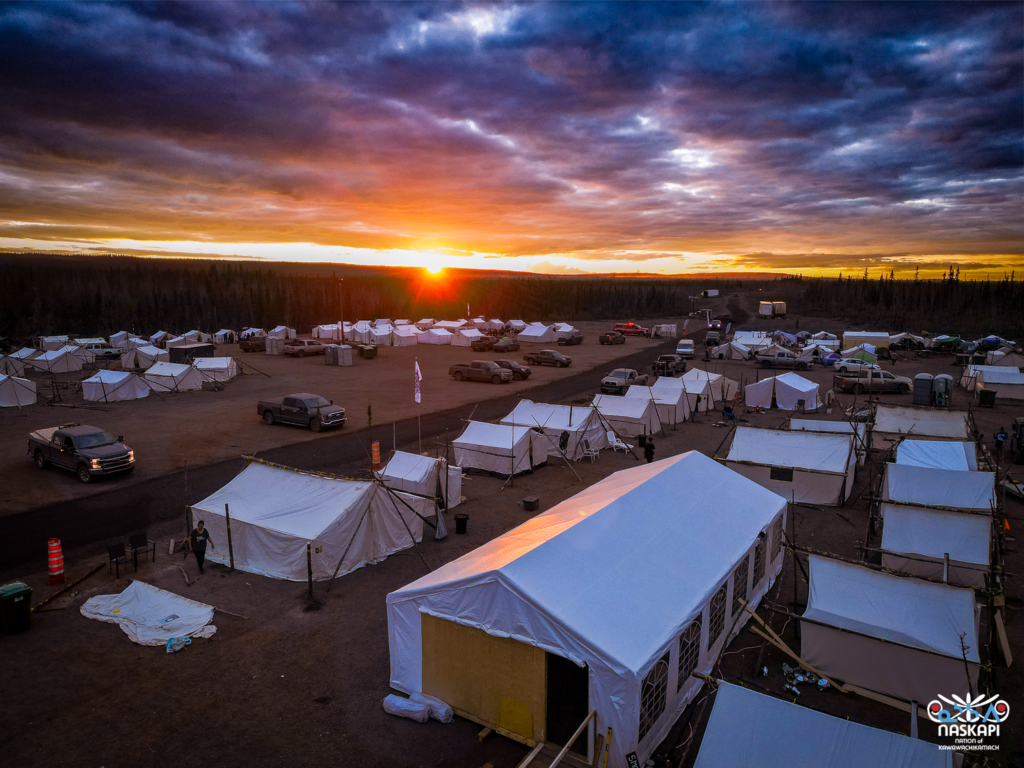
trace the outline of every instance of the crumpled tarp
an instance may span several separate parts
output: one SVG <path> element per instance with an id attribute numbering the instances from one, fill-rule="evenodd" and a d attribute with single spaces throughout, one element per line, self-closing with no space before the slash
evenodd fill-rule
<path id="1" fill-rule="evenodd" d="M 139 581 L 134 581 L 120 594 L 95 596 L 81 606 L 81 613 L 88 618 L 116 624 L 137 644 L 152 646 L 164 646 L 171 637 L 211 637 L 217 630 L 211 623 L 215 610 L 213 606 L 194 601 Z"/>

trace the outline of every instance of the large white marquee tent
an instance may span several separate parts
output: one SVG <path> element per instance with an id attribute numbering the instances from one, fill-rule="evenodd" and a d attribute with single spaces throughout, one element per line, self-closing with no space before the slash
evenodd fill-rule
<path id="1" fill-rule="evenodd" d="M 744 395 L 746 407 L 772 408 L 773 402 L 782 410 L 814 411 L 820 406 L 819 385 L 793 372 L 788 372 L 746 385 Z"/>
<path id="2" fill-rule="evenodd" d="M 573 460 L 581 459 L 587 446 L 592 450 L 599 450 L 608 446 L 607 429 L 596 409 L 589 406 L 579 406 L 537 403 L 525 398 L 516 405 L 512 412 L 502 419 L 502 424 L 519 426 L 539 430 L 539 434 L 548 440 L 548 454 L 559 454 L 559 443 L 562 432 L 567 432 L 569 437 L 565 453 L 566 457 Z"/>
<path id="3" fill-rule="evenodd" d="M 627 391 L 624 397 L 648 400 L 654 403 L 662 426 L 675 427 L 689 419 L 690 413 L 689 402 L 684 390 L 670 386 L 643 386 L 633 385 Z M 660 377 L 659 381 L 670 377 Z"/>
<path id="4" fill-rule="evenodd" d="M 532 323 L 523 330 L 518 333 L 517 340 L 522 343 L 533 343 L 540 344 L 557 342 L 558 334 L 550 327 L 540 323 Z"/>
<path id="5" fill-rule="evenodd" d="M 505 475 L 522 473 L 547 462 L 549 442 L 547 438 L 526 427 L 470 421 L 461 435 L 453 441 L 456 463 L 463 468 L 472 468 Z"/>

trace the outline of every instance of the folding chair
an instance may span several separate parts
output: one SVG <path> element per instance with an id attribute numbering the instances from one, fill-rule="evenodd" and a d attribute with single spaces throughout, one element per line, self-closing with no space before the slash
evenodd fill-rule
<path id="1" fill-rule="evenodd" d="M 153 562 L 155 562 L 155 558 L 156 542 L 147 538 L 147 532 L 133 535 L 129 537 L 129 547 L 132 551 L 134 565 L 137 571 L 138 559 L 138 555 L 141 551 L 145 557 L 145 553 L 151 553 Z"/>
<path id="2" fill-rule="evenodd" d="M 117 576 L 119 579 L 119 569 L 120 565 L 124 564 L 127 570 L 127 564 L 132 561 L 128 558 L 124 543 L 108 546 L 108 556 L 109 560 L 108 567 L 108 573 L 111 566 L 116 566 L 117 570 Z"/>
<path id="3" fill-rule="evenodd" d="M 582 458 L 590 458 L 592 463 L 599 458 L 599 451 L 592 448 L 587 438 L 584 438 L 582 442 Z"/>

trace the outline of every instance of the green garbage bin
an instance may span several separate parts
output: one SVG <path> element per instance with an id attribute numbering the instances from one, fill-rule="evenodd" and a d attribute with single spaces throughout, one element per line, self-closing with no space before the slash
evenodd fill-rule
<path id="1" fill-rule="evenodd" d="M 30 626 L 32 589 L 22 582 L 13 582 L 0 587 L 0 631 L 6 634 L 14 634 L 28 630 Z"/>
<path id="2" fill-rule="evenodd" d="M 978 393 L 979 406 L 991 407 L 995 406 L 996 393 L 995 390 L 983 390 Z"/>

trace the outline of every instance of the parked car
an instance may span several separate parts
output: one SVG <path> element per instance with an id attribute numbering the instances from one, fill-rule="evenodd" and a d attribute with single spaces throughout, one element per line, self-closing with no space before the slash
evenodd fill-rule
<path id="1" fill-rule="evenodd" d="M 613 393 L 624 394 L 629 387 L 633 385 L 640 385 L 647 386 L 649 377 L 645 374 L 640 374 L 636 371 L 632 369 L 619 368 L 612 371 L 601 381 L 601 389 L 602 393 Z"/>
<path id="2" fill-rule="evenodd" d="M 694 341 L 689 339 L 684 339 L 677 342 L 676 354 L 685 359 L 691 359 L 694 357 L 695 349 Z"/>
<path id="3" fill-rule="evenodd" d="M 255 336 L 257 337 L 244 338 L 239 341 L 239 347 L 242 352 L 266 352 L 266 336 Z"/>
<path id="4" fill-rule="evenodd" d="M 838 386 L 846 392 L 852 392 L 858 394 L 869 392 L 875 393 L 884 392 L 894 392 L 900 394 L 910 393 L 913 383 L 910 378 L 897 376 L 888 371 L 876 370 L 867 370 L 863 372 L 842 376 L 836 376 L 834 386 Z"/>
<path id="5" fill-rule="evenodd" d="M 302 357 L 309 355 L 325 354 L 326 349 L 326 345 L 317 340 L 295 339 L 286 342 L 284 346 L 284 351 L 286 355 L 298 357 Z"/>
<path id="6" fill-rule="evenodd" d="M 471 345 L 471 349 L 475 351 L 482 352 L 491 351 L 498 341 L 498 339 L 492 336 L 485 336 L 474 340 Z"/>
<path id="7" fill-rule="evenodd" d="M 649 329 L 641 326 L 633 322 L 627 322 L 625 323 L 618 323 L 613 326 L 613 330 L 628 335 L 649 335 Z"/>
<path id="8" fill-rule="evenodd" d="M 524 355 L 524 359 L 528 364 L 535 365 L 553 365 L 557 367 L 566 367 L 571 365 L 572 358 L 555 350 L 548 349 L 533 352 L 529 352 Z"/>
<path id="9" fill-rule="evenodd" d="M 860 372 L 872 370 L 880 370 L 880 366 L 872 363 L 867 363 L 861 360 L 853 358 L 842 358 L 832 366 L 841 373 L 854 372 Z"/>
<path id="10" fill-rule="evenodd" d="M 608 344 L 612 345 L 615 344 L 625 344 L 626 338 L 624 334 L 618 331 L 611 331 L 601 335 L 598 339 L 599 343 L 603 345 Z"/>
<path id="11" fill-rule="evenodd" d="M 521 347 L 518 341 L 510 338 L 504 338 L 495 343 L 495 344 L 490 351 L 499 352 L 506 352 L 519 351 Z"/>
<path id="12" fill-rule="evenodd" d="M 277 423 L 305 426 L 315 433 L 325 428 L 342 427 L 346 421 L 346 414 L 344 408 L 334 405 L 333 401 L 314 394 L 306 393 L 298 393 L 272 400 L 265 400 L 257 402 L 257 412 L 268 426 Z"/>
<path id="13" fill-rule="evenodd" d="M 753 358 L 762 368 L 785 368 L 797 370 L 807 370 L 813 367 L 813 361 L 808 357 L 799 357 L 792 352 L 786 351 L 779 351 L 777 352 L 756 352 Z"/>
<path id="14" fill-rule="evenodd" d="M 532 369 L 527 366 L 523 366 L 515 361 L 507 359 L 500 359 L 493 361 L 498 365 L 503 368 L 512 372 L 514 380 L 525 380 L 531 375 Z"/>
<path id="15" fill-rule="evenodd" d="M 574 330 L 574 331 L 562 335 L 558 338 L 557 343 L 558 345 L 567 346 L 578 345 L 583 343 L 584 337 L 582 333 Z"/>
<path id="16" fill-rule="evenodd" d="M 485 381 L 497 384 L 510 383 L 513 379 L 513 373 L 491 361 L 473 361 L 469 363 L 452 364 L 449 369 L 449 374 L 457 381 L 467 380 L 474 381 Z"/>
<path id="17" fill-rule="evenodd" d="M 37 467 L 43 469 L 51 465 L 74 472 L 82 483 L 90 483 L 95 476 L 132 472 L 136 463 L 133 450 L 123 442 L 122 435 L 115 438 L 100 428 L 70 423 L 60 427 L 46 428 L 29 433 L 27 453 L 32 456 Z"/>
<path id="18" fill-rule="evenodd" d="M 657 376 L 669 376 L 673 377 L 686 371 L 686 361 L 678 355 L 672 354 L 666 354 L 658 357 L 652 365 L 652 373 Z"/>

